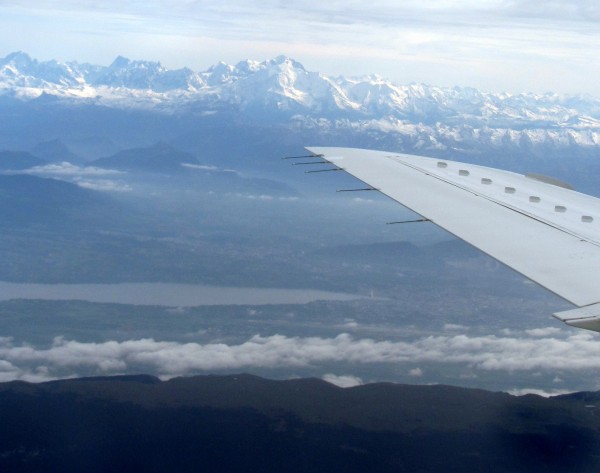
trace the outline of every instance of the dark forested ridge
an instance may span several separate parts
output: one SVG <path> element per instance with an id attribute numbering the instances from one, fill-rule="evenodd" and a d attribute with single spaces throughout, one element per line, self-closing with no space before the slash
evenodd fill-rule
<path id="1" fill-rule="evenodd" d="M 532 395 L 520 396 L 447 386 L 423 386 L 380 383 L 342 389 L 317 379 L 274 381 L 247 375 L 181 377 L 164 382 L 152 376 L 134 376 L 76 379 L 36 384 L 13 382 L 0 384 L 0 471 L 304 471 L 485 471 L 489 472 L 548 471 L 596 471 L 600 464 L 600 421 L 594 401 L 598 396 L 576 394 L 548 399 Z"/>

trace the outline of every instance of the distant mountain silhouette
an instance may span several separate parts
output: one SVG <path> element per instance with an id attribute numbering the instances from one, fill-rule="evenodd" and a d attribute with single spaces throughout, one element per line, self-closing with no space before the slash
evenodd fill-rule
<path id="1" fill-rule="evenodd" d="M 65 161 L 73 163 L 77 163 L 83 160 L 78 156 L 63 142 L 60 140 L 56 139 L 40 143 L 35 146 L 32 151 L 33 154 L 42 158 L 47 161 L 54 162 L 63 162 Z"/>
<path id="2" fill-rule="evenodd" d="M 297 195 L 296 191 L 286 184 L 265 178 L 246 177 L 234 170 L 221 168 L 213 165 L 207 165 L 203 163 L 192 154 L 165 143 L 159 143 L 151 147 L 127 149 L 116 153 L 112 156 L 100 158 L 91 162 L 91 165 L 103 168 L 126 171 L 133 175 L 148 174 L 161 179 L 155 183 L 159 185 L 164 184 L 164 175 L 190 179 L 190 184 L 196 189 L 245 193 L 263 195 Z"/>
<path id="3" fill-rule="evenodd" d="M 274 381 L 248 375 L 181 377 L 164 382 L 152 376 L 134 376 L 72 379 L 39 384 L 13 382 L 0 384 L 0 471 L 22 472 L 35 471 L 181 471 L 276 471 L 299 472 L 332 471 L 356 472 L 443 471 L 529 472 L 533 471 L 568 472 L 596 471 L 600 464 L 600 423 L 588 401 L 573 396 L 546 399 L 535 395 L 519 396 L 446 386 L 414 386 L 381 383 L 342 389 L 317 379 Z"/>
<path id="4" fill-rule="evenodd" d="M 57 225 L 64 225 L 69 216 L 85 215 L 93 210 L 96 211 L 109 205 L 110 200 L 107 196 L 95 191 L 84 189 L 74 184 L 59 180 L 26 175 L 0 175 L 0 225 L 7 225 L 12 226 L 16 223 L 30 223 L 53 222 Z"/>
<path id="5" fill-rule="evenodd" d="M 120 151 L 113 155 L 108 157 L 100 158 L 91 163 L 95 166 L 112 169 L 131 171 L 140 171 L 160 173 L 181 173 L 186 171 L 184 164 L 200 165 L 198 159 L 192 155 L 166 144 L 161 143 L 154 146 L 145 148 L 136 148 Z"/>
<path id="6" fill-rule="evenodd" d="M 119 146 L 107 137 L 91 135 L 78 139 L 69 141 L 67 145 L 69 149 L 73 151 L 78 156 L 80 156 L 87 161 L 89 161 L 103 157 L 112 155 L 119 151 Z"/>
<path id="7" fill-rule="evenodd" d="M 21 151 L 11 151 L 5 150 L 0 152 L 0 171 L 18 170 L 22 170 L 41 165 L 46 164 L 47 162 L 27 152 Z"/>

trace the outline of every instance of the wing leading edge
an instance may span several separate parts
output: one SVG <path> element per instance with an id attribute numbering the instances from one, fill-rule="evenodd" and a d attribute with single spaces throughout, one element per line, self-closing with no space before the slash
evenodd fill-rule
<path id="1" fill-rule="evenodd" d="M 577 309 L 553 314 L 559 319 L 572 326 L 600 331 L 600 199 L 576 192 L 535 176 L 528 176 L 486 167 L 439 159 L 379 151 L 348 148 L 308 147 L 309 151 L 338 167 L 477 248 L 575 305 Z"/>

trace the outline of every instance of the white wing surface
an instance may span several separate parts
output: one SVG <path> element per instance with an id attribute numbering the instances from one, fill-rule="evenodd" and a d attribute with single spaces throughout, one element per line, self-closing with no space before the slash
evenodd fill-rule
<path id="1" fill-rule="evenodd" d="M 348 148 L 308 147 L 309 151 L 338 167 L 453 234 L 577 306 L 574 310 L 553 314 L 559 319 L 573 326 L 600 331 L 600 199 L 562 187 L 556 182 L 487 167 L 439 159 L 387 152 Z"/>

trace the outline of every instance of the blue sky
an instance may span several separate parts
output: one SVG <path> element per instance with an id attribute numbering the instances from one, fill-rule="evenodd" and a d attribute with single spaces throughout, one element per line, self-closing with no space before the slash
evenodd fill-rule
<path id="1" fill-rule="evenodd" d="M 169 68 L 187 66 L 201 71 L 221 60 L 231 63 L 248 58 L 263 60 L 282 54 L 293 57 L 310 69 L 333 75 L 359 75 L 377 73 L 398 83 L 425 82 L 436 85 L 466 85 L 494 91 L 584 93 L 599 97 L 600 7 L 597 1 L 579 0 L 430 0 L 410 1 L 372 0 L 286 1 L 132 0 L 2 0 L 0 4 L 0 56 L 20 49 L 41 60 L 52 59 L 108 64 L 119 54 L 135 59 L 159 60 Z"/>

